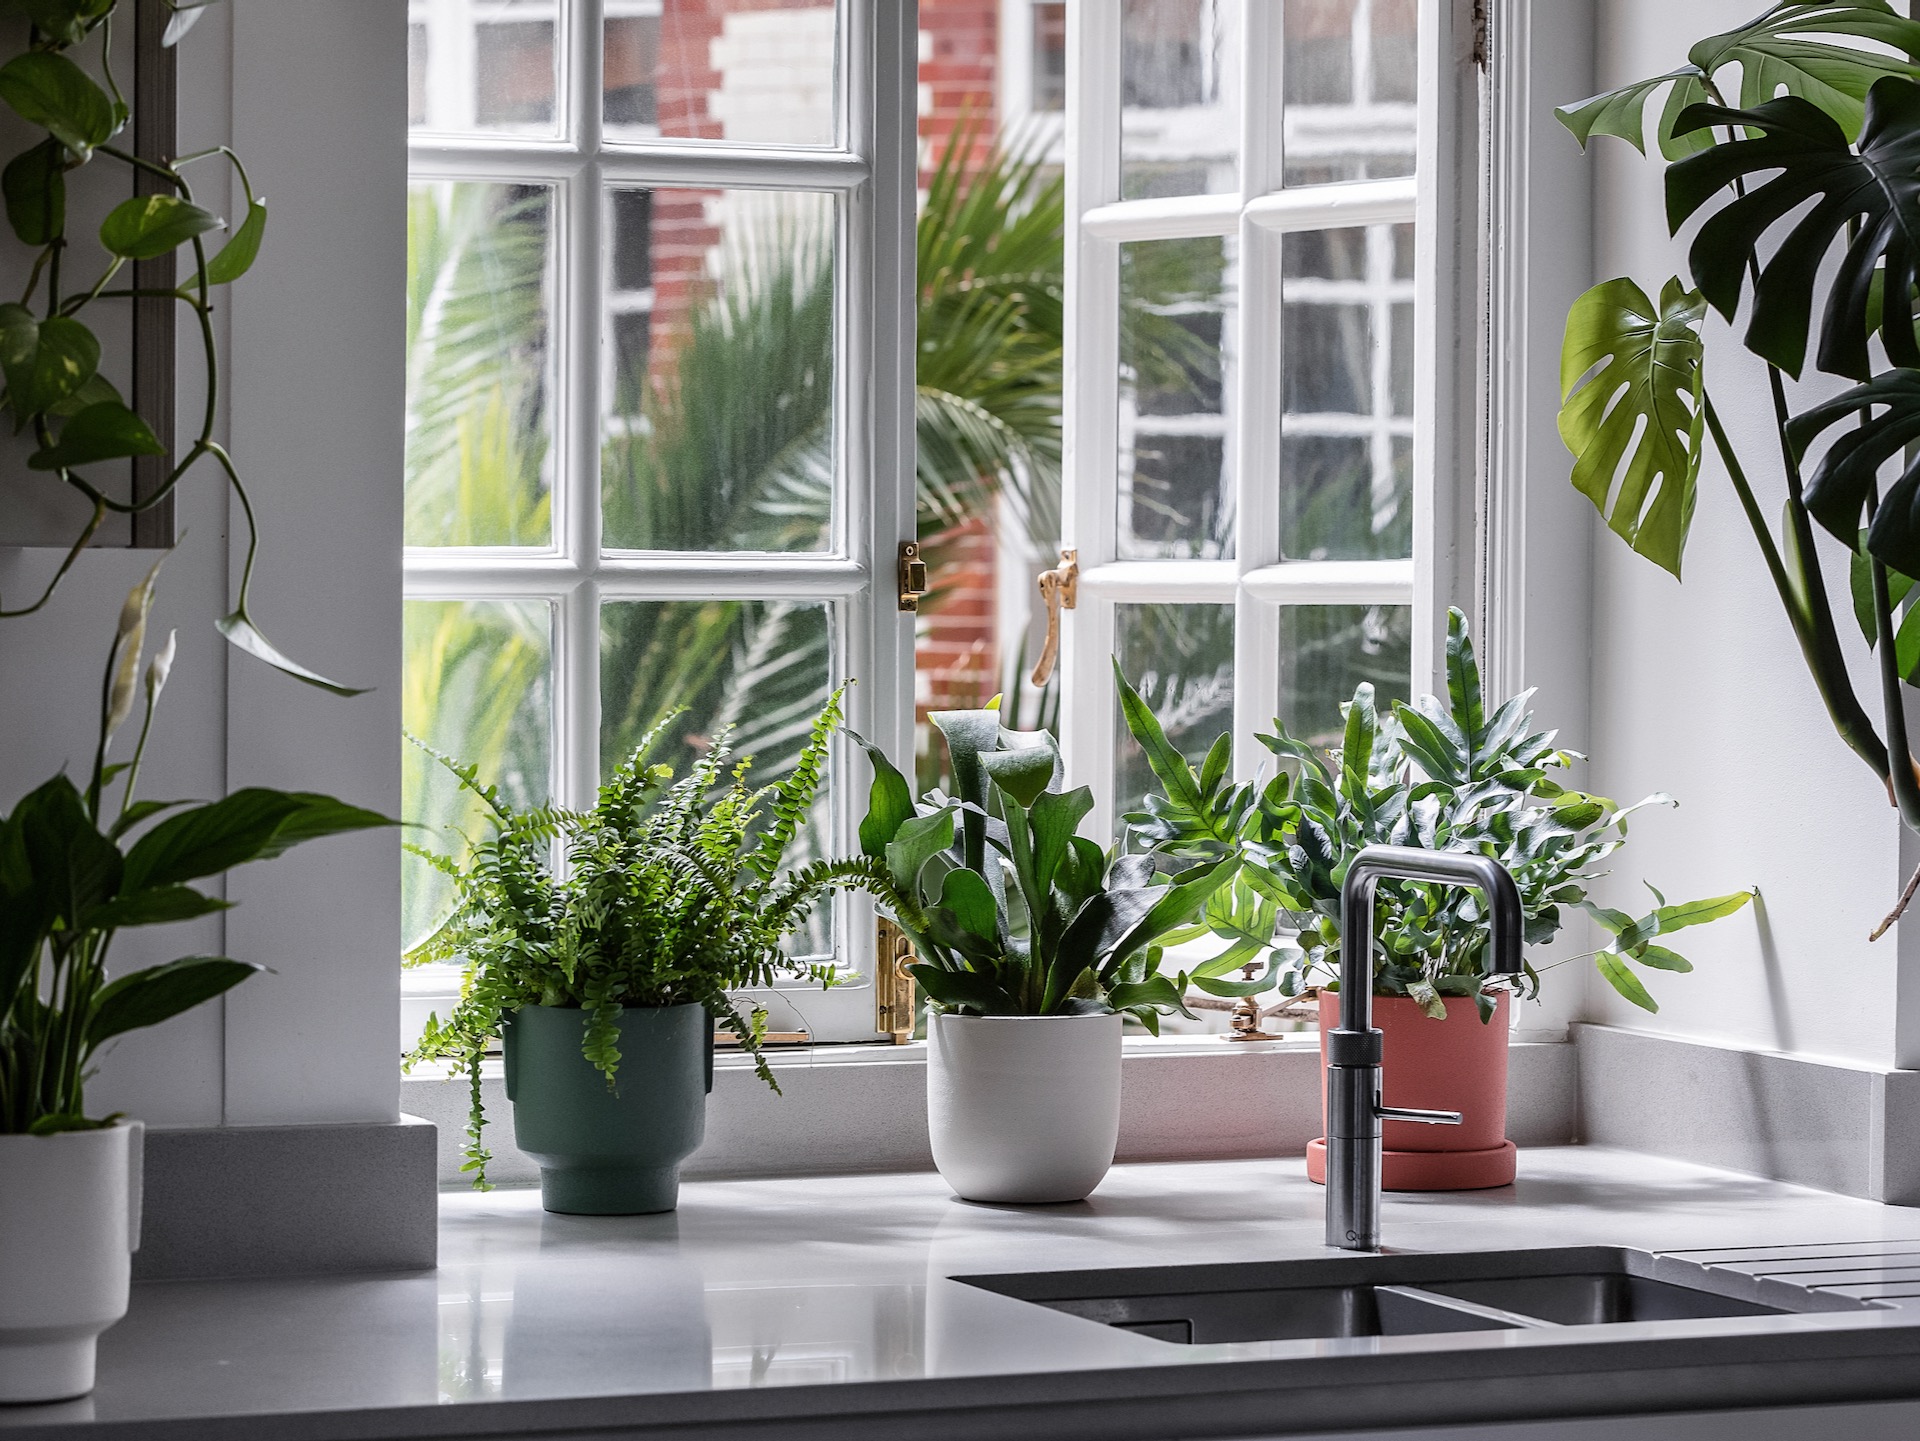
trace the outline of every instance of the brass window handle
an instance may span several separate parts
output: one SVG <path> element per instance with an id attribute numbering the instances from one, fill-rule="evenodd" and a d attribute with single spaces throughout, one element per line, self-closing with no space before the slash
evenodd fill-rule
<path id="1" fill-rule="evenodd" d="M 1031 685 L 1044 686 L 1051 677 L 1057 662 L 1060 637 L 1060 611 L 1077 609 L 1077 585 L 1079 573 L 1076 548 L 1062 548 L 1059 566 L 1040 573 L 1038 580 L 1040 595 L 1048 613 L 1047 631 L 1042 651 L 1030 678 Z"/>

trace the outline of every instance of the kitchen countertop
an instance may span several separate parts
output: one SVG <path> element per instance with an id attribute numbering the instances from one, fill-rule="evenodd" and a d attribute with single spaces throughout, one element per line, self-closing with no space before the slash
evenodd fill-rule
<path id="1" fill-rule="evenodd" d="M 1320 1398 L 1379 1373 L 1327 1369 L 1366 1363 L 1422 1388 L 1418 1415 L 1470 1418 L 1442 1393 L 1463 1362 L 1422 1337 L 1182 1347 L 1130 1334 L 948 1280 L 953 1275 L 1305 1258 L 1328 1254 L 1321 1245 L 1322 1197 L 1297 1160 L 1118 1166 L 1087 1203 L 1021 1209 L 959 1202 L 935 1174 L 688 1183 L 677 1213 L 624 1219 L 546 1215 L 532 1190 L 445 1194 L 438 1272 L 136 1285 L 128 1318 L 101 1339 L 98 1390 L 88 1399 L 49 1407 L 0 1408 L 0 1428 L 26 1440 L 119 1432 L 147 1437 L 396 1437 L 492 1434 L 684 1434 L 682 1426 L 815 1416 L 818 1436 L 850 1436 L 926 1409 L 915 1435 L 1002 1434 L 982 1419 L 996 1406 L 1064 1406 L 1045 1434 L 1121 1435 L 1132 1416 L 1151 1435 L 1152 1399 L 1241 1391 L 1295 1398 L 1276 1430 L 1305 1429 Z M 1475 1251 L 1592 1244 L 1666 1252 L 1847 1242 L 1920 1257 L 1920 1213 L 1633 1153 L 1571 1147 L 1522 1151 L 1518 1183 L 1492 1192 L 1387 1196 L 1382 1233 L 1396 1251 Z M 1881 1394 L 1920 1396 L 1920 1314 L 1889 1312 L 1863 1330 L 1857 1314 L 1810 1317 L 1793 1355 L 1818 1360 L 1823 1347 L 1864 1348 L 1913 1383 Z M 1475 1391 L 1492 1414 L 1521 1415 L 1552 1363 L 1505 1331 L 1474 1336 Z M 1618 1376 L 1671 1364 L 1673 1328 L 1710 1325 L 1664 1321 L 1666 1341 L 1634 1343 L 1647 1324 L 1608 1328 Z M 1748 1389 L 1718 1400 L 1777 1399 L 1758 1332 L 1748 1338 Z M 1383 1386 L 1381 1409 L 1350 1424 L 1394 1421 Z M 1710 1323 L 1735 1338 L 1755 1321 Z M 1702 1352 L 1690 1360 L 1723 1364 L 1734 1354 Z M 975 1431 L 953 1418 L 979 1407 Z M 1696 1385 L 1690 1405 L 1717 1401 Z"/>

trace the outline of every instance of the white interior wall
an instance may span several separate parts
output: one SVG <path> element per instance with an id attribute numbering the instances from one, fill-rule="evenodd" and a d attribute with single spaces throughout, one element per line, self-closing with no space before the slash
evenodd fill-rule
<path id="1" fill-rule="evenodd" d="M 1619 1000 L 1595 974 L 1587 978 L 1587 1016 L 1658 1032 L 1881 1065 L 1910 1064 L 1911 1027 L 1900 1026 L 1899 942 L 1865 940 L 1902 885 L 1900 827 L 1879 783 L 1838 739 L 1813 687 L 1723 469 L 1711 453 L 1703 472 L 1682 585 L 1603 532 L 1595 546 L 1592 617 L 1592 784 L 1623 800 L 1661 789 L 1677 797 L 1681 808 L 1641 819 L 1601 898 L 1636 913 L 1649 903 L 1642 876 L 1678 899 L 1759 886 L 1762 905 L 1674 942 L 1699 967 L 1694 975 L 1650 978 L 1662 1012 L 1651 1017 Z M 1596 278 L 1630 274 L 1652 295 L 1669 274 L 1685 273 L 1684 241 L 1666 238 L 1660 160 L 1641 158 L 1621 141 L 1596 141 L 1594 236 Z M 1752 0 L 1599 0 L 1595 41 L 1599 89 L 1673 68 L 1697 38 L 1751 20 Z M 1765 509 L 1776 512 L 1783 485 L 1762 367 L 1715 316 L 1708 324 L 1709 386 Z M 1532 483 L 1565 486 L 1570 465 L 1564 460 Z M 1863 699 L 1877 715 L 1877 687 L 1863 688 Z M 1576 651 L 1587 638 L 1574 631 L 1563 642 Z"/>

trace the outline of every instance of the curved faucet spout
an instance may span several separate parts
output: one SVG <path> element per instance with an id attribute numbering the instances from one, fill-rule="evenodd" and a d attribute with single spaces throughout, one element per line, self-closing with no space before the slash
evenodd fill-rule
<path id="1" fill-rule="evenodd" d="M 1483 895 L 1491 936 L 1490 970 L 1497 975 L 1519 975 L 1522 970 L 1522 909 L 1516 886 L 1501 863 L 1477 854 L 1370 845 L 1351 860 L 1343 886 L 1340 1027 L 1327 1035 L 1326 1235 L 1329 1246 L 1365 1251 L 1378 1250 L 1383 1118 L 1457 1125 L 1463 1118 L 1454 1112 L 1389 1110 L 1381 1105 L 1382 1033 L 1372 1026 L 1374 911 L 1377 882 L 1388 878 L 1476 887 Z"/>

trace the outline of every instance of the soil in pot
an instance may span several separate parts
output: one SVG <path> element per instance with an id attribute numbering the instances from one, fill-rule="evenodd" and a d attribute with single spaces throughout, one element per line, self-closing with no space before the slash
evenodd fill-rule
<path id="1" fill-rule="evenodd" d="M 712 1083 L 712 1020 L 703 1006 L 690 1004 L 668 1007 L 627 1009 L 620 1018 L 619 1060 L 614 1087 L 580 1051 L 587 1013 L 577 1008 L 525 1006 L 504 1018 L 506 1084 L 513 1110 L 516 1144 L 540 1166 L 543 1206 L 550 1211 L 574 1214 L 644 1214 L 675 1209 L 680 1166 L 703 1140 L 705 1100 Z"/>
<path id="2" fill-rule="evenodd" d="M 928 1117 L 932 1156 L 945 1181 L 965 1200 L 1033 1204 L 1080 1201 L 1097 1186 L 1112 1164 L 1118 1137 L 1123 1019 L 1119 1014 L 1075 1016 L 974 1016 L 934 1014 L 929 1017 Z"/>
<path id="3" fill-rule="evenodd" d="M 1410 998 L 1376 996 L 1373 1000 L 1374 1025 L 1383 1032 L 1383 1105 L 1461 1111 L 1464 1122 L 1457 1127 L 1393 1121 L 1385 1123 L 1382 1184 L 1386 1190 L 1417 1191 L 1484 1189 L 1512 1183 L 1518 1154 L 1505 1135 L 1509 1028 L 1509 996 L 1499 994 L 1493 1018 L 1484 1023 L 1470 998 L 1447 997 L 1447 1019 L 1429 1019 Z M 1321 1033 L 1321 1091 L 1324 1127 L 1326 1034 L 1339 1024 L 1339 994 L 1323 990 L 1319 994 Z M 1309 1180 L 1324 1185 L 1325 1161 L 1324 1141 L 1310 1142 L 1307 1155 Z"/>

